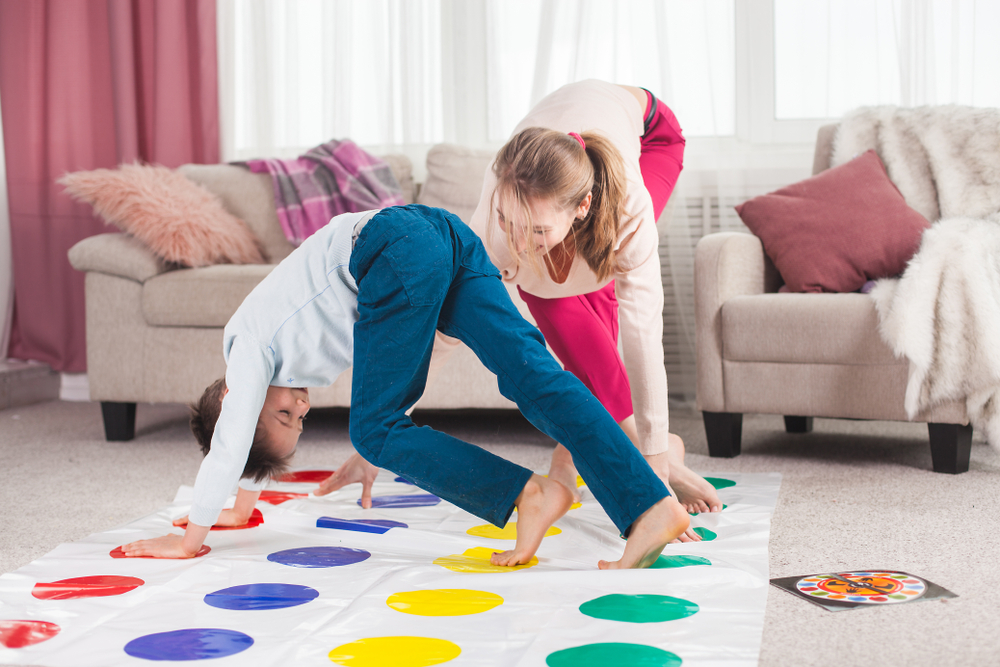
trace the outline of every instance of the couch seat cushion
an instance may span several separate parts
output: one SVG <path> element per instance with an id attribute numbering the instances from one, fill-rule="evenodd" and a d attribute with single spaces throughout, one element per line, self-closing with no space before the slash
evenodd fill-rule
<path id="1" fill-rule="evenodd" d="M 223 327 L 253 288 L 273 269 L 274 265 L 216 265 L 207 267 L 170 271 L 147 280 L 144 284 L 142 298 L 143 315 L 148 324 L 156 326 L 182 326 Z"/>
<path id="2" fill-rule="evenodd" d="M 724 303 L 721 311 L 723 350 L 723 358 L 729 361 L 803 363 L 856 365 L 885 365 L 906 364 L 905 360 L 896 359 L 891 350 L 881 339 L 877 331 L 878 319 L 874 302 L 868 295 L 857 293 L 833 293 L 815 294 L 793 293 L 773 293 L 769 294 L 732 297 Z"/>

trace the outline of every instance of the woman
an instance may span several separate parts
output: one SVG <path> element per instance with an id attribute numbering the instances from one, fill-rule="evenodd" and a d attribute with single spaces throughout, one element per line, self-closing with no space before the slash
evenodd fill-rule
<path id="1" fill-rule="evenodd" d="M 674 114 L 645 89 L 590 80 L 564 86 L 542 100 L 520 123 L 486 175 L 481 199 L 471 222 L 506 281 L 514 282 L 549 344 L 566 368 L 580 378 L 612 415 L 661 478 L 675 490 L 681 503 L 691 512 L 719 511 L 723 507 L 712 485 L 684 465 L 683 441 L 668 431 L 667 379 L 663 363 L 662 336 L 663 296 L 655 226 L 682 169 L 684 140 Z M 568 451 L 559 444 L 554 453 L 549 476 L 575 489 L 576 471 Z M 618 353 L 619 317 L 624 357 Z"/>

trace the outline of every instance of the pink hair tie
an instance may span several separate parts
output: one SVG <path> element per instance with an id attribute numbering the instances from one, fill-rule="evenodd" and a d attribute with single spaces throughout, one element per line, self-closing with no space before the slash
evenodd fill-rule
<path id="1" fill-rule="evenodd" d="M 574 138 L 581 146 L 586 151 L 586 145 L 584 140 L 581 135 L 575 132 L 569 132 L 568 135 Z"/>

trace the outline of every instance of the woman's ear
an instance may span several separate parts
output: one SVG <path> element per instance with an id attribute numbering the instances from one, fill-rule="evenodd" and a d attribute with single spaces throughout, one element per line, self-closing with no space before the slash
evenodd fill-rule
<path id="1" fill-rule="evenodd" d="M 586 218 L 592 201 L 592 193 L 588 192 L 579 205 L 576 212 L 575 218 L 582 220 Z"/>

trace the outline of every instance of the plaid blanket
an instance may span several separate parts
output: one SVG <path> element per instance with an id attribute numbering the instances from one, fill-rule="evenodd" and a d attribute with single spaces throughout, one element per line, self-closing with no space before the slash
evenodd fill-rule
<path id="1" fill-rule="evenodd" d="M 296 246 L 329 222 L 331 218 L 342 213 L 379 209 L 404 203 L 400 186 L 386 163 L 361 149 L 350 140 L 332 140 L 310 150 L 296 159 L 254 159 L 241 163 L 255 173 L 270 173 L 273 181 L 276 212 L 286 237 Z"/>

